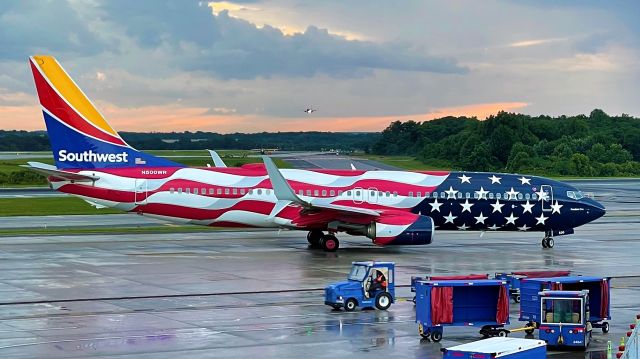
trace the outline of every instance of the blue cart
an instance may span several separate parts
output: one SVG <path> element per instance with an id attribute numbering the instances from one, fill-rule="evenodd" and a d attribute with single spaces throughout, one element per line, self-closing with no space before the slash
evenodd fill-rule
<path id="1" fill-rule="evenodd" d="M 546 358 L 546 343 L 540 340 L 513 338 L 504 337 L 506 338 L 490 338 L 456 346 L 444 349 L 441 349 L 443 353 L 443 358 L 468 359 L 492 359 L 496 358 L 507 359 L 535 359 Z"/>
<path id="2" fill-rule="evenodd" d="M 376 308 L 382 310 L 388 309 L 395 300 L 394 269 L 394 262 L 384 262 L 366 261 L 364 262 L 353 262 L 350 273 L 346 281 L 342 281 L 328 285 L 325 289 L 325 304 L 337 309 L 343 308 L 347 311 L 353 311 L 359 306 L 363 308 Z M 384 283 L 382 286 L 376 279 L 381 278 Z"/>
<path id="3" fill-rule="evenodd" d="M 509 302 L 507 285 L 506 281 L 492 280 L 445 280 L 441 281 L 416 281 L 416 320 L 419 334 L 424 338 L 429 338 L 436 342 L 441 341 L 444 326 L 481 326 L 480 333 L 483 337 L 497 336 L 507 336 L 509 331 L 504 329 L 504 325 L 509 324 Z"/>
<path id="4" fill-rule="evenodd" d="M 509 287 L 509 291 L 510 297 L 514 300 L 515 304 L 520 302 L 520 283 L 522 279 L 529 278 L 539 278 L 560 277 L 569 276 L 571 271 L 517 271 L 519 272 L 503 273 L 495 273 L 495 279 L 500 280 L 507 280 Z"/>
<path id="5" fill-rule="evenodd" d="M 569 276 L 567 277 L 543 278 L 529 278 L 521 281 L 521 292 L 520 315 L 519 320 L 528 322 L 528 326 L 534 326 L 538 329 L 542 320 L 541 315 L 541 297 L 539 293 L 546 290 L 563 291 L 578 291 L 587 290 L 589 294 L 588 316 L 587 321 L 593 328 L 601 328 L 603 333 L 609 332 L 609 323 L 606 321 L 611 319 L 610 312 L 610 277 Z"/>
<path id="6" fill-rule="evenodd" d="M 581 291 L 544 291 L 539 293 L 541 302 L 540 311 L 541 322 L 539 328 L 539 339 L 543 340 L 550 346 L 563 348 L 568 347 L 578 347 L 584 349 L 588 347 L 591 339 L 592 329 L 587 317 L 589 313 L 589 290 L 583 290 Z"/>

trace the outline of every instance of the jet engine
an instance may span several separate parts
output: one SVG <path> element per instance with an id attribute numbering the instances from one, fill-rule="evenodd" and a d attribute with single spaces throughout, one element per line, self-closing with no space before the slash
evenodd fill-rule
<path id="1" fill-rule="evenodd" d="M 401 212 L 397 213 L 386 213 L 378 218 L 377 222 L 373 222 L 366 226 L 366 236 L 372 239 L 375 244 L 382 245 L 417 245 L 428 244 L 432 242 L 434 233 L 434 223 L 431 217 L 416 214 L 408 212 Z"/>

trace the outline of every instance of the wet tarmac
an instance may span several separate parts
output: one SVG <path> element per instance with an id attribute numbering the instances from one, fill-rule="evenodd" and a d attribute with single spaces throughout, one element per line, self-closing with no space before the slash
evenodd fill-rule
<path id="1" fill-rule="evenodd" d="M 411 274 L 454 274 L 543 269 L 569 269 L 576 273 L 613 276 L 611 333 L 605 335 L 597 330 L 586 357 L 600 358 L 608 340 L 617 344 L 632 319 L 640 310 L 640 281 L 637 255 L 640 251 L 640 217 L 627 211 L 613 211 L 601 220 L 581 228 L 573 236 L 557 237 L 555 249 L 542 250 L 539 233 L 487 233 L 481 239 L 478 233 L 444 232 L 437 234 L 434 245 L 413 247 L 375 247 L 360 237 L 340 236 L 341 248 L 336 254 L 307 249 L 304 233 L 263 231 L 246 232 L 232 231 L 180 234 L 0 237 L 0 358 L 50 358 L 87 357 L 110 358 L 237 358 L 251 357 L 312 358 L 333 358 L 350 356 L 440 358 L 440 348 L 480 339 L 475 328 L 446 328 L 442 343 L 433 343 L 420 339 L 414 319 L 414 309 L 407 286 L 397 289 L 400 300 L 387 311 L 335 312 L 323 304 L 322 288 L 328 283 L 345 278 L 352 261 L 372 259 L 396 261 L 397 265 L 397 284 L 408 284 Z M 583 352 L 553 352 L 557 358 L 584 358 Z M 511 304 L 511 327 L 517 327 L 518 305 Z"/>

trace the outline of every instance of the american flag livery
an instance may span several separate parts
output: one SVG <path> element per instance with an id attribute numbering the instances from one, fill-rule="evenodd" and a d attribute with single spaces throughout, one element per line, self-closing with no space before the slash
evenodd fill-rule
<path id="1" fill-rule="evenodd" d="M 540 231 L 546 233 L 542 246 L 553 247 L 553 235 L 573 233 L 573 228 L 603 216 L 604 207 L 567 184 L 540 177 L 478 172 L 430 172 L 278 169 L 268 157 L 263 164 L 252 164 L 237 168 L 218 167 L 192 168 L 136 150 L 127 144 L 107 122 L 54 58 L 47 56 L 33 56 L 30 62 L 54 154 L 55 166 L 31 162 L 27 167 L 46 175 L 53 189 L 78 196 L 99 207 L 111 207 L 176 222 L 210 226 L 280 228 L 309 231 L 307 238 L 310 244 L 332 252 L 338 248 L 337 232 L 366 236 L 378 245 L 431 244 L 435 230 L 465 230 Z"/>

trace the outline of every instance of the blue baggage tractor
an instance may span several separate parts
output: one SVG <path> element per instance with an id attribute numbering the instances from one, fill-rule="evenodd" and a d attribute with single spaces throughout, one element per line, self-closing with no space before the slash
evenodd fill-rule
<path id="1" fill-rule="evenodd" d="M 503 337 L 495 337 L 456 346 L 444 349 L 441 349 L 443 353 L 443 358 L 470 359 L 491 359 L 495 358 L 508 359 L 537 359 L 546 358 L 546 342 L 539 340 Z"/>
<path id="2" fill-rule="evenodd" d="M 509 323 L 509 301 L 507 285 L 506 281 L 492 280 L 445 280 L 441 281 L 416 281 L 416 320 L 419 334 L 424 338 L 429 338 L 436 342 L 441 341 L 444 326 L 481 326 L 480 332 L 484 337 L 495 336 L 507 336 L 509 331 L 504 329 L 504 325 Z"/>
<path id="3" fill-rule="evenodd" d="M 587 317 L 589 309 L 589 290 L 583 290 L 581 291 L 544 291 L 539 293 L 541 300 L 540 316 L 541 320 L 539 328 L 539 339 L 545 341 L 549 346 L 562 348 L 569 347 L 575 347 L 586 349 L 589 345 L 591 340 L 592 328 Z"/>
<path id="4" fill-rule="evenodd" d="M 545 290 L 575 291 L 589 290 L 589 306 L 588 310 L 589 314 L 588 322 L 595 328 L 601 328 L 603 333 L 609 332 L 609 323 L 606 321 L 611 319 L 610 312 L 610 277 L 578 276 L 569 276 L 567 277 L 543 278 L 530 278 L 521 280 L 521 294 L 520 313 L 519 320 L 528 322 L 528 326 L 534 326 L 539 327 L 541 320 L 541 301 L 539 293 Z"/>

